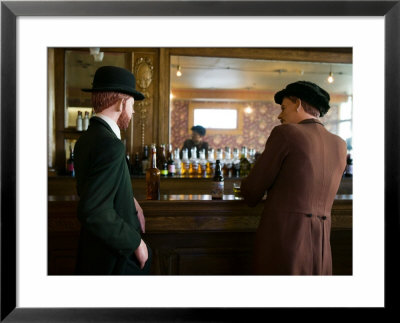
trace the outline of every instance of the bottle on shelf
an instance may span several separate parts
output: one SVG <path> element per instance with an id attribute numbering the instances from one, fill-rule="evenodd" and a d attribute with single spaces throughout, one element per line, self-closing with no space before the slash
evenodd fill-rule
<path id="1" fill-rule="evenodd" d="M 72 176 L 73 177 L 75 176 L 74 163 L 74 155 L 71 143 L 69 147 L 70 154 L 68 160 L 67 158 L 66 167 L 66 172 L 68 176 Z"/>
<path id="2" fill-rule="evenodd" d="M 249 149 L 249 157 L 248 159 L 250 163 L 251 169 L 254 166 L 255 162 L 255 158 L 256 150 L 254 149 Z"/>
<path id="3" fill-rule="evenodd" d="M 83 131 L 86 131 L 88 129 L 89 125 L 89 112 L 87 111 L 86 110 L 85 115 L 83 121 Z"/>
<path id="4" fill-rule="evenodd" d="M 165 177 L 168 176 L 168 162 L 166 156 L 165 145 L 163 144 L 161 145 L 160 146 L 161 152 L 159 156 L 160 156 L 158 165 L 159 165 L 161 176 Z"/>
<path id="5" fill-rule="evenodd" d="M 207 177 L 207 162 L 205 149 L 201 149 L 199 153 L 199 161 L 198 172 L 199 176 L 204 178 Z"/>
<path id="6" fill-rule="evenodd" d="M 176 170 L 172 154 L 173 154 L 172 149 L 172 145 L 170 144 L 168 145 L 167 158 L 168 176 L 175 176 Z"/>
<path id="7" fill-rule="evenodd" d="M 143 171 L 142 170 L 142 164 L 139 157 L 139 152 L 136 152 L 134 162 L 132 168 L 132 175 L 138 176 L 136 175 L 141 175 Z"/>
<path id="8" fill-rule="evenodd" d="M 198 148 L 195 147 L 191 148 L 191 156 L 189 162 L 190 160 L 189 176 L 192 177 L 197 177 L 198 175 L 199 159 L 198 161 L 197 154 L 197 149 Z"/>
<path id="9" fill-rule="evenodd" d="M 347 161 L 345 173 L 345 177 L 352 177 L 353 175 L 353 160 L 350 153 L 347 156 Z"/>
<path id="10" fill-rule="evenodd" d="M 186 148 L 182 150 L 182 176 L 189 176 L 190 168 L 190 161 L 188 157 L 188 149 Z"/>
<path id="11" fill-rule="evenodd" d="M 224 179 L 221 167 L 220 160 L 218 159 L 217 158 L 216 163 L 215 174 L 212 181 L 212 186 L 211 193 L 212 199 L 222 199 L 224 191 Z"/>
<path id="12" fill-rule="evenodd" d="M 215 173 L 215 166 L 216 162 L 214 158 L 214 149 L 210 148 L 208 149 L 207 170 L 207 177 L 213 177 Z"/>
<path id="13" fill-rule="evenodd" d="M 224 165 L 223 160 L 223 152 L 221 148 L 218 148 L 216 152 L 216 160 L 219 160 L 220 161 L 221 169 L 221 171 Z"/>
<path id="14" fill-rule="evenodd" d="M 83 125 L 82 112 L 80 111 L 78 111 L 78 114 L 76 122 L 76 130 L 79 131 L 83 131 Z"/>
<path id="15" fill-rule="evenodd" d="M 250 171 L 251 166 L 249 161 L 247 157 L 247 147 L 242 147 L 240 162 L 240 177 L 247 177 Z"/>
<path id="16" fill-rule="evenodd" d="M 142 159 L 141 164 L 142 162 L 142 174 L 144 174 L 145 175 L 147 170 L 149 166 L 149 146 L 147 145 L 146 144 L 143 148 Z"/>
<path id="17" fill-rule="evenodd" d="M 163 147 L 166 147 L 162 144 L 161 143 L 158 147 L 157 152 L 157 167 L 160 171 L 162 168 L 162 163 L 161 158 L 162 160 L 162 153 Z M 156 146 L 155 143 L 154 145 Z"/>
<path id="18" fill-rule="evenodd" d="M 174 157 L 173 161 L 175 166 L 175 175 L 177 176 L 181 176 L 183 171 L 183 166 L 182 162 L 180 158 L 180 149 L 178 148 L 177 147 L 174 151 Z"/>
<path id="19" fill-rule="evenodd" d="M 238 148 L 234 148 L 233 152 L 232 167 L 232 177 L 240 178 L 240 165 L 239 150 Z"/>
<path id="20" fill-rule="evenodd" d="M 130 161 L 130 155 L 128 154 L 126 154 L 126 160 L 128 168 L 129 173 L 131 176 L 132 172 L 132 165 Z"/>
<path id="21" fill-rule="evenodd" d="M 223 164 L 223 169 L 222 167 L 224 177 L 232 177 L 232 166 L 231 151 L 230 147 L 225 147 L 224 154 L 225 154 Z"/>
<path id="22" fill-rule="evenodd" d="M 157 167 L 157 156 L 156 147 L 152 145 L 151 152 L 151 160 L 150 167 L 147 169 L 146 174 L 146 199 L 149 200 L 159 200 L 160 198 L 160 171 Z"/>

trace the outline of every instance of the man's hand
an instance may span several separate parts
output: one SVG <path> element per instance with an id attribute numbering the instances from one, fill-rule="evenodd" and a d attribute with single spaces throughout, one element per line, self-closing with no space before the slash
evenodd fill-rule
<path id="1" fill-rule="evenodd" d="M 148 250 L 146 245 L 144 241 L 142 239 L 139 246 L 134 252 L 136 257 L 139 262 L 140 266 L 140 269 L 143 269 L 148 258 Z"/>
<path id="2" fill-rule="evenodd" d="M 137 214 L 140 224 L 142 232 L 145 233 L 145 220 L 143 211 L 139 204 L 134 197 L 134 201 L 136 209 L 138 213 Z"/>

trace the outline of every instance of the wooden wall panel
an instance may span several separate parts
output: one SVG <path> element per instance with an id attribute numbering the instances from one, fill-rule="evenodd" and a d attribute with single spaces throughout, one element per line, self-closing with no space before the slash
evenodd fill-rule
<path id="1" fill-rule="evenodd" d="M 252 253 L 255 234 L 260 218 L 263 205 L 261 204 L 254 208 L 247 207 L 243 201 L 231 200 L 216 201 L 186 200 L 177 201 L 171 200 L 163 201 L 139 201 L 146 217 L 146 232 L 142 237 L 153 251 L 152 274 L 171 275 L 245 275 L 250 274 Z M 80 226 L 76 216 L 77 198 L 54 197 L 49 199 L 48 210 L 48 237 L 49 275 L 60 275 L 73 274 Z M 332 212 L 332 227 L 331 240 L 334 274 L 347 275 L 352 274 L 352 200 L 335 200 Z"/>

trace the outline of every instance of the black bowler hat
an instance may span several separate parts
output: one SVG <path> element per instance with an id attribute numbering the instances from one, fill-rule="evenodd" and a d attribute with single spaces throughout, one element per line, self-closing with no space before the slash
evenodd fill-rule
<path id="1" fill-rule="evenodd" d="M 131 72 L 126 69 L 118 67 L 112 66 L 104 66 L 97 69 L 93 80 L 93 84 L 91 89 L 82 89 L 82 91 L 89 92 L 103 92 L 110 91 L 122 93 L 130 95 L 136 100 L 144 100 L 144 95 L 135 89 L 136 87 L 136 81 L 134 76 Z"/>
<path id="2" fill-rule="evenodd" d="M 320 111 L 321 118 L 330 108 L 329 103 L 330 99 L 330 95 L 324 90 L 317 85 L 311 82 L 305 81 L 297 81 L 299 82 L 292 83 L 286 86 L 286 88 L 280 91 L 275 94 L 274 99 L 277 104 L 282 104 L 283 98 L 293 96 L 305 101 L 306 102 Z"/>

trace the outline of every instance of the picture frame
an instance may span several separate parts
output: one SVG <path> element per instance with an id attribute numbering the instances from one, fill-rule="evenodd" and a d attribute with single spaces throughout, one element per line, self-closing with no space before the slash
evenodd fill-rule
<path id="1" fill-rule="evenodd" d="M 385 20 L 385 185 L 385 307 L 386 311 L 395 310 L 394 293 L 398 283 L 397 267 L 393 263 L 398 252 L 399 214 L 399 155 L 399 139 L 398 125 L 400 105 L 399 93 L 400 83 L 400 1 L 214 1 L 130 1 L 114 2 L 110 1 L 94 2 L 74 1 L 70 2 L 46 1 L 2 1 L 1 6 L 1 205 L 1 321 L 14 322 L 40 321 L 63 322 L 108 321 L 116 322 L 143 321 L 235 321 L 264 313 L 264 309 L 188 308 L 110 308 L 17 308 L 16 257 L 16 165 L 17 161 L 16 150 L 17 135 L 16 122 L 17 107 L 16 94 L 16 58 L 17 54 L 16 41 L 16 19 L 20 16 L 294 16 L 383 16 Z"/>

